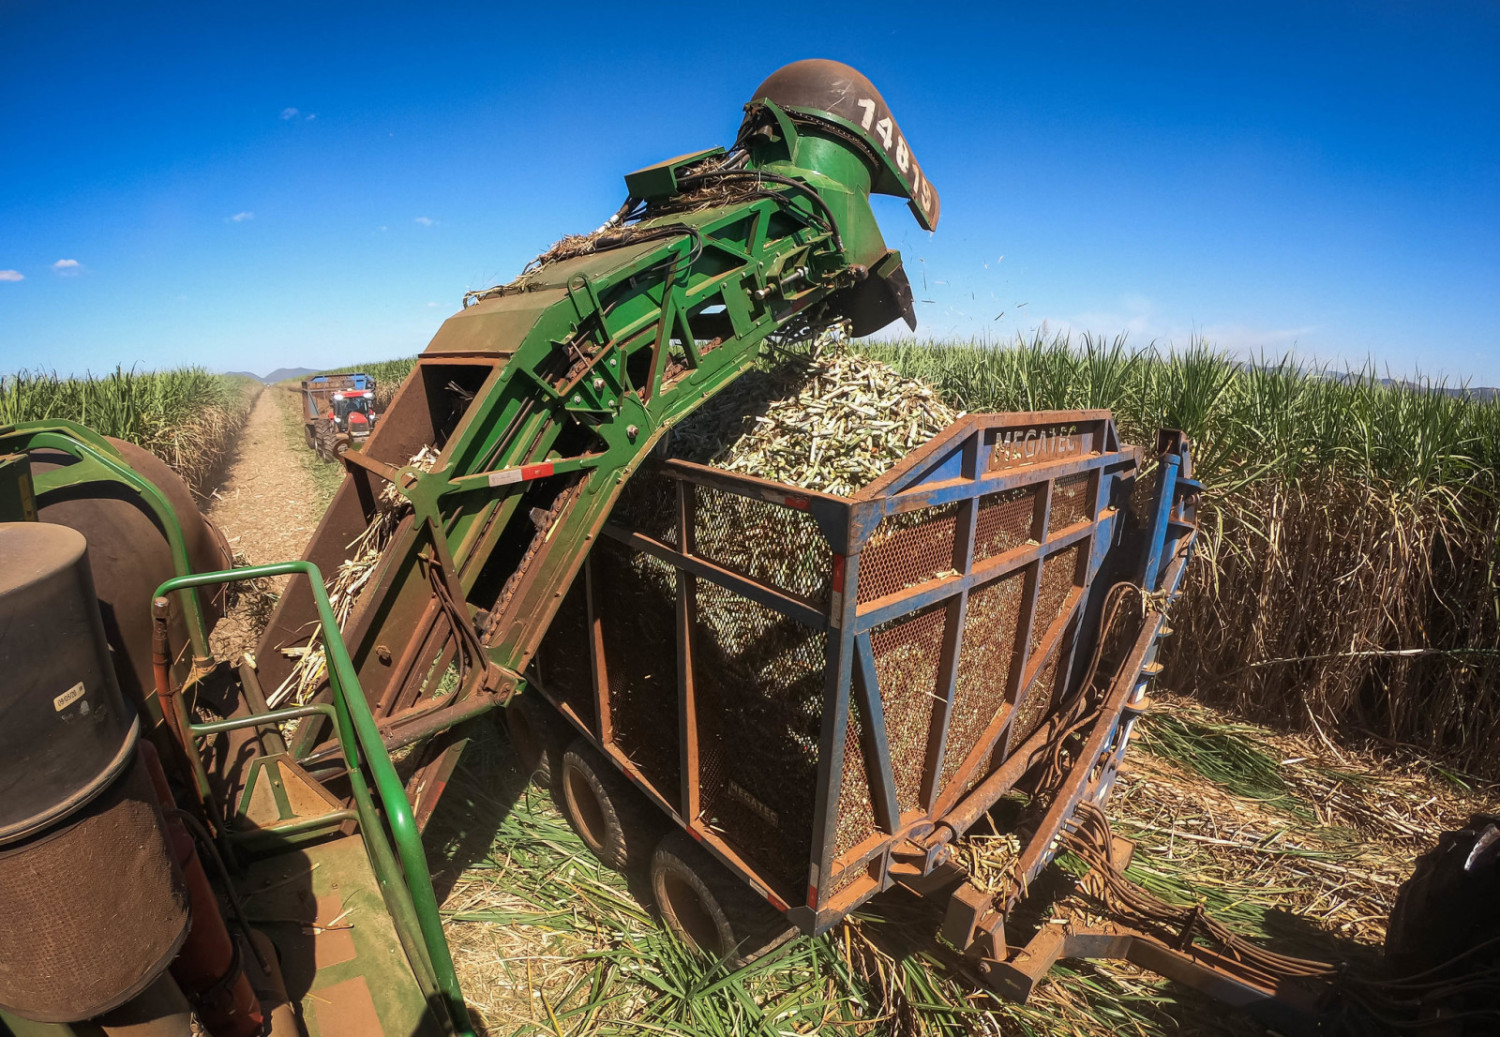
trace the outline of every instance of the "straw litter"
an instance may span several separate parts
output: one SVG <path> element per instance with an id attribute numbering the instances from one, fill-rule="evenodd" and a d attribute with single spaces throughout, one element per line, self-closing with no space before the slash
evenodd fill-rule
<path id="1" fill-rule="evenodd" d="M 394 485 L 387 483 L 380 492 L 378 511 L 367 527 L 348 545 L 348 559 L 340 565 L 328 587 L 330 603 L 341 631 L 346 628 L 363 590 L 373 575 L 400 522 L 410 510 L 410 504 Z M 288 703 L 300 705 L 308 702 L 326 679 L 327 667 L 322 625 L 316 624 L 306 644 L 283 649 L 283 654 L 298 661 L 291 672 L 267 698 L 267 705 L 273 709 Z M 408 466 L 429 472 L 439 458 L 436 450 L 424 446 L 408 461 Z"/>
<path id="2" fill-rule="evenodd" d="M 1137 843 L 1127 876 L 1159 896 L 1187 906 L 1201 902 L 1210 913 L 1253 938 L 1273 938 L 1306 956 L 1326 960 L 1375 960 L 1396 895 L 1419 854 L 1434 845 L 1442 831 L 1463 826 L 1470 814 L 1492 802 L 1496 789 L 1469 784 L 1416 757 L 1401 760 L 1380 746 L 1336 746 L 1306 735 L 1283 733 L 1252 725 L 1186 697 L 1158 691 L 1108 807 L 1115 831 Z M 1012 860 L 1009 847 L 971 839 L 967 852 L 985 874 L 1002 873 Z"/>

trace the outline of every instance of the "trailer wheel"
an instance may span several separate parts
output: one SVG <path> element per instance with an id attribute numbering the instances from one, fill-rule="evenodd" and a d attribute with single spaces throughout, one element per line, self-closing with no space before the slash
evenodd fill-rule
<path id="1" fill-rule="evenodd" d="M 511 701 L 504 710 L 504 719 L 510 740 L 517 753 L 521 767 L 539 785 L 549 788 L 561 773 L 561 758 L 565 742 L 566 722 L 558 716 L 552 706 L 534 694 L 522 694 Z"/>
<path id="2" fill-rule="evenodd" d="M 777 947 L 796 934 L 783 917 L 683 831 L 676 828 L 663 838 L 651 861 L 651 882 L 658 909 L 668 927 L 689 945 L 736 968 L 749 963 Z"/>
<path id="3" fill-rule="evenodd" d="M 650 806 L 609 761 L 584 739 L 578 737 L 563 755 L 556 796 L 564 814 L 590 850 L 607 867 L 622 871 L 643 863 L 651 841 Z"/>

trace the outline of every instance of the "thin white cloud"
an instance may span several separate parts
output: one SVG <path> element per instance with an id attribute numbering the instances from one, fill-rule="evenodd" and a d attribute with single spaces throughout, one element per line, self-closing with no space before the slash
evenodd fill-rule
<path id="1" fill-rule="evenodd" d="M 17 270 L 9 269 L 4 270 L 0 270 L 0 282 L 18 282 L 24 280 L 24 275 Z"/>
<path id="2" fill-rule="evenodd" d="M 306 115 L 306 121 L 314 121 L 317 117 L 316 113 L 310 113 Z"/>
<path id="3" fill-rule="evenodd" d="M 1204 325 L 1199 331 L 1202 338 L 1213 345 L 1235 353 L 1248 355 L 1261 353 L 1274 354 L 1295 351 L 1303 339 L 1319 331 L 1319 325 L 1309 325 L 1287 328 L 1259 328 L 1236 324 Z"/>
<path id="4" fill-rule="evenodd" d="M 1119 298 L 1119 308 L 1111 311 L 1098 311 L 1084 312 L 1050 321 L 1059 331 L 1074 332 L 1088 332 L 1113 335 L 1122 332 L 1128 334 L 1130 338 L 1143 344 L 1149 340 L 1173 338 L 1168 322 L 1163 321 L 1153 301 L 1144 295 L 1128 293 Z"/>
<path id="5" fill-rule="evenodd" d="M 238 223 L 254 219 L 254 213 L 250 211 L 242 211 L 226 218 L 226 221 Z"/>
<path id="6" fill-rule="evenodd" d="M 1165 348 L 1200 341 L 1240 357 L 1297 352 L 1303 339 L 1319 331 L 1317 324 L 1280 328 L 1228 323 L 1199 325 L 1165 313 L 1151 298 L 1138 294 L 1125 294 L 1118 299 L 1119 307 L 1110 311 L 1080 313 L 1051 321 L 1056 331 L 1074 333 L 1089 332 L 1111 336 L 1122 331 L 1127 333 L 1132 344 L 1142 346 L 1152 341 Z"/>
<path id="7" fill-rule="evenodd" d="M 425 216 L 419 216 L 414 219 L 414 222 L 423 226 L 432 226 L 437 221 Z"/>
<path id="8" fill-rule="evenodd" d="M 76 259 L 64 258 L 52 263 L 52 269 L 56 272 L 63 275 L 75 275 L 81 271 L 81 264 Z"/>
<path id="9" fill-rule="evenodd" d="M 299 111 L 296 107 L 287 107 L 282 110 L 280 117 L 283 120 L 291 120 L 301 113 Z"/>
<path id="10" fill-rule="evenodd" d="M 429 308 L 435 308 L 439 306 L 439 303 L 434 301 L 430 301 L 425 304 Z"/>

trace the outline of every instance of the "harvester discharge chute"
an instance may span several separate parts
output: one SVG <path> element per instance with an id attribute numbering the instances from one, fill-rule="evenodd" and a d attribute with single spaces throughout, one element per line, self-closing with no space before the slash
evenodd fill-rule
<path id="1" fill-rule="evenodd" d="M 848 322 L 862 335 L 902 317 L 914 326 L 911 295 L 899 254 L 886 246 L 869 204 L 871 191 L 906 197 L 924 228 L 937 225 L 938 197 L 878 92 L 857 72 L 834 61 L 804 61 L 775 73 L 752 96 L 733 146 L 693 152 L 626 175 L 628 201 L 598 232 L 563 239 L 511 283 L 471 294 L 433 338 L 362 452 L 343 455 L 350 471 L 305 555 L 325 572 L 334 572 L 392 493 L 411 503 L 344 630 L 362 684 L 392 747 L 424 738 L 511 696 L 624 483 L 671 427 L 753 365 L 765 339 Z M 305 586 L 292 588 L 272 619 L 258 652 L 262 683 L 273 689 L 287 678 L 293 665 L 280 650 L 305 640 L 315 619 Z M 293 750 L 314 766 L 337 755 L 323 724 L 308 723 Z M 439 738 L 424 750 L 431 779 L 446 772 L 452 738 Z M 420 780 L 419 817 L 427 817 L 442 782 Z M 460 686 L 434 698 L 438 681 L 456 665 Z M 411 464 L 424 448 L 438 452 L 431 466 Z"/>

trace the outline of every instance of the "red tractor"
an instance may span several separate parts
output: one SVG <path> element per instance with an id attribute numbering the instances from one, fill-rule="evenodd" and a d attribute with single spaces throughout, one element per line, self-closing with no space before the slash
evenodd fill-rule
<path id="1" fill-rule="evenodd" d="M 377 419 L 375 411 L 375 380 L 365 373 L 337 373 L 317 376 L 301 381 L 305 441 L 323 460 L 332 461 L 349 448 L 367 439 L 373 430 Z"/>

